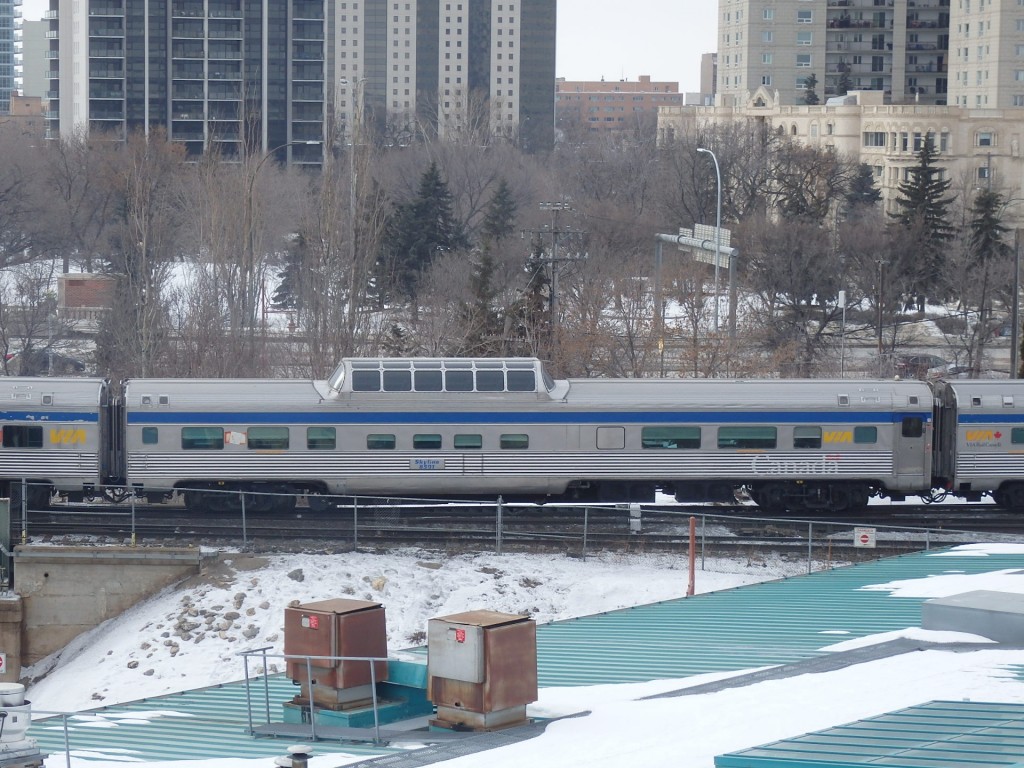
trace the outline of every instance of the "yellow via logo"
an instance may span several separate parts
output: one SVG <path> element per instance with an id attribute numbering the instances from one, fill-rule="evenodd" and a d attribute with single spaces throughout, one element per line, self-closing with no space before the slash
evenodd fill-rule
<path id="1" fill-rule="evenodd" d="M 50 440 L 51 444 L 60 445 L 69 445 L 84 444 L 87 439 L 85 429 L 50 429 Z"/>
<path id="2" fill-rule="evenodd" d="M 852 443 L 852 431 L 825 431 L 823 434 L 824 443 Z"/>
<path id="3" fill-rule="evenodd" d="M 989 441 L 996 439 L 993 430 L 966 430 L 966 441 L 971 442 Z"/>

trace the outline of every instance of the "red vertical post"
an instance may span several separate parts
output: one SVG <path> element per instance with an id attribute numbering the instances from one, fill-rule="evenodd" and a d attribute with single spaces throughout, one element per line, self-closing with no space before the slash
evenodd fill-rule
<path id="1" fill-rule="evenodd" d="M 696 545 L 696 517 L 692 515 L 689 519 L 689 580 L 686 595 L 687 597 L 695 595 L 695 567 Z"/>

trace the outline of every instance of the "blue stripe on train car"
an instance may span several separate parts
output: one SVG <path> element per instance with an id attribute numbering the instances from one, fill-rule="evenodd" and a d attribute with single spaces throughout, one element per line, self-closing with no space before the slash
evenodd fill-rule
<path id="1" fill-rule="evenodd" d="M 5 422 L 98 422 L 99 418 L 98 412 L 75 412 L 71 411 L 65 412 L 43 411 L 0 411 L 0 421 Z"/>
<path id="2" fill-rule="evenodd" d="M 1024 413 L 998 413 L 994 414 L 959 414 L 957 424 L 1024 424 Z"/>
<path id="3" fill-rule="evenodd" d="M 212 411 L 208 412 L 131 412 L 127 414 L 127 424 L 134 425 L 235 423 L 289 425 L 324 424 L 488 424 L 654 424 L 659 423 L 774 424 L 780 423 L 837 424 L 899 423 L 903 418 L 916 417 L 930 424 L 932 417 L 931 412 L 801 412 L 769 411 L 763 412 L 729 411 L 702 412 L 692 411 L 625 411 L 621 412 L 571 411 L 486 412 L 466 411 L 422 411 L 290 412 Z"/>

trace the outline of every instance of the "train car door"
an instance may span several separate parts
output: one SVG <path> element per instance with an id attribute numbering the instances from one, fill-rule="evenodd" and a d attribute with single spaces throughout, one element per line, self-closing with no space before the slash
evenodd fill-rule
<path id="1" fill-rule="evenodd" d="M 918 489 L 930 487 L 931 479 L 931 458 L 932 424 L 930 420 L 919 414 L 902 414 L 896 425 L 896 441 L 895 470 L 899 487 L 903 489 Z"/>

